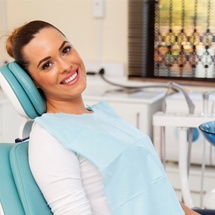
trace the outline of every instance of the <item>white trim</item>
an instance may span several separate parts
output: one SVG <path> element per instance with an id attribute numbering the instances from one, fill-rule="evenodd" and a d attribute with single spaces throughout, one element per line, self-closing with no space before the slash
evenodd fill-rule
<path id="1" fill-rule="evenodd" d="M 5 215 L 2 207 L 1 202 L 0 203 L 0 215 Z"/>
<path id="2" fill-rule="evenodd" d="M 31 130 L 34 120 L 24 118 L 21 123 L 20 126 L 19 130 L 19 134 L 18 136 L 20 139 L 24 139 L 29 137 Z"/>
<path id="3" fill-rule="evenodd" d="M 20 103 L 12 89 L 5 78 L 2 74 L 1 72 L 0 74 L 0 84 L 2 88 L 2 89 L 12 104 L 15 109 L 18 113 L 20 115 L 23 117 L 28 118 L 26 119 L 30 118 L 27 116 Z"/>

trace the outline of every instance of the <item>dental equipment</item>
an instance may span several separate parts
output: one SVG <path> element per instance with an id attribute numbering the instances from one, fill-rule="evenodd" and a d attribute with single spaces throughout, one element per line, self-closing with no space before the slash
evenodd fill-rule
<path id="1" fill-rule="evenodd" d="M 132 86 L 124 85 L 117 83 L 113 82 L 109 80 L 105 77 L 105 70 L 102 68 L 101 68 L 98 73 L 103 80 L 108 83 L 114 86 L 121 87 L 119 88 L 132 89 L 138 89 L 140 90 L 146 88 L 165 88 L 172 89 L 176 91 L 181 91 L 183 94 L 186 100 L 188 107 L 190 115 L 194 113 L 195 106 L 189 96 L 185 89 L 178 84 L 173 82 L 168 82 L 167 84 L 149 85 Z M 96 74 L 95 72 L 94 74 Z M 167 97 L 167 94 L 166 95 Z"/>
<path id="2" fill-rule="evenodd" d="M 178 142 L 179 148 L 178 157 L 179 175 L 180 179 L 181 191 L 183 201 L 188 207 L 193 208 L 194 206 L 191 196 L 190 187 L 188 177 L 187 164 L 188 166 L 187 158 L 188 160 L 187 151 L 188 153 L 187 134 L 187 129 L 191 127 L 191 128 L 201 124 L 207 121 L 211 121 L 214 119 L 209 116 L 205 116 L 192 114 L 174 114 L 161 112 L 157 112 L 153 117 L 153 126 L 156 126 L 160 128 L 160 135 L 164 135 L 166 134 L 162 134 L 163 130 L 163 127 L 169 127 L 167 126 L 177 127 L 178 129 Z M 161 142 L 161 147 L 165 146 L 165 142 Z M 163 148 L 161 148 L 159 153 L 163 153 Z M 160 154 L 161 158 L 164 155 Z"/>
<path id="3" fill-rule="evenodd" d="M 215 122 L 213 121 L 209 122 L 206 122 L 200 125 L 199 128 L 203 135 L 209 143 L 213 146 L 215 146 Z M 208 209 L 215 209 L 214 203 L 215 201 L 215 188 L 214 188 L 205 196 L 204 203 L 204 207 Z"/>

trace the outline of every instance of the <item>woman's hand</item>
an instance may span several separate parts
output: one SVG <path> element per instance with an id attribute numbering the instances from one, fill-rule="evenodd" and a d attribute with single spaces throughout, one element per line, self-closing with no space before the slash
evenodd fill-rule
<path id="1" fill-rule="evenodd" d="M 182 203 L 180 201 L 181 206 L 185 213 L 185 215 L 200 215 L 200 214 L 192 210 L 186 206 Z"/>

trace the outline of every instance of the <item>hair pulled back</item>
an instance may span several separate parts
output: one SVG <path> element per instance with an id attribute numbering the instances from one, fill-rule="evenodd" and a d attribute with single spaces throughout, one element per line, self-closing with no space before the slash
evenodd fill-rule
<path id="1" fill-rule="evenodd" d="M 28 23 L 14 30 L 10 36 L 8 38 L 6 42 L 6 49 L 9 55 L 13 58 L 14 58 L 17 63 L 23 68 L 27 70 L 28 66 L 29 63 L 24 55 L 23 50 L 24 46 L 26 46 L 35 36 L 41 30 L 45 28 L 54 28 L 60 32 L 61 34 L 62 32 L 61 31 L 51 24 L 47 22 L 39 20 L 35 20 Z"/>

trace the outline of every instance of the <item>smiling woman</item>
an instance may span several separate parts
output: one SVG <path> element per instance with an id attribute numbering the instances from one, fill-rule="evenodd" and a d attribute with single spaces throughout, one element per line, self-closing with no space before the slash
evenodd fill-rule
<path id="1" fill-rule="evenodd" d="M 67 112 L 72 111 L 72 108 L 66 110 L 67 106 L 63 105 L 65 101 L 76 98 L 77 102 L 81 104 L 82 108 L 80 108 L 79 112 L 85 112 L 86 110 L 81 98 L 81 94 L 86 86 L 86 73 L 84 64 L 81 58 L 75 49 L 63 34 L 54 27 L 47 27 L 42 30 L 35 33 L 36 37 L 32 38 L 30 37 L 22 38 L 24 45 L 28 39 L 32 41 L 21 48 L 22 43 L 15 42 L 20 39 L 19 30 L 13 40 L 13 49 L 12 51 L 8 45 L 9 53 L 13 53 L 19 64 L 26 69 L 33 80 L 37 88 L 41 89 L 45 96 L 47 101 L 47 112 L 55 112 L 55 109 L 59 108 Z M 21 55 L 16 50 L 22 50 Z M 32 23 L 32 29 L 36 23 Z M 21 31 L 25 31 L 24 27 Z M 55 46 L 51 45 L 55 43 Z M 61 101 L 59 105 L 59 100 Z"/>
<path id="2" fill-rule="evenodd" d="M 72 104 L 76 98 L 77 104 L 81 104 L 82 108 L 81 107 L 82 111 L 86 111 L 81 98 L 81 95 L 86 86 L 86 73 L 84 63 L 75 49 L 71 44 L 66 38 L 66 37 L 53 28 L 47 28 L 42 30 L 31 41 L 31 42 L 24 47 L 23 50 L 24 55 L 27 56 L 27 61 L 31 63 L 28 65 L 27 69 L 30 75 L 34 81 L 37 87 L 41 89 L 45 95 L 47 102 L 47 112 L 55 112 L 60 110 L 66 112 L 71 113 L 72 109 L 66 110 L 67 106 L 62 104 L 71 100 Z M 59 105 L 59 100 L 61 101 Z M 55 44 L 54 46 L 51 44 Z"/>
<path id="3" fill-rule="evenodd" d="M 157 154 L 148 136 L 126 122 L 104 101 L 87 108 L 82 99 L 82 93 L 86 86 L 86 73 L 84 64 L 78 53 L 65 36 L 59 30 L 48 23 L 41 21 L 33 21 L 16 30 L 8 39 L 7 47 L 9 55 L 14 56 L 17 63 L 29 74 L 37 88 L 42 91 L 45 97 L 47 109 L 45 113 L 35 118 L 29 141 L 29 162 L 32 173 L 53 214 L 64 215 L 144 215 L 158 214 L 163 215 L 169 214 L 180 215 L 184 214 L 181 206 L 167 177 Z M 183 206 L 187 214 L 197 214 L 191 210 Z"/>

